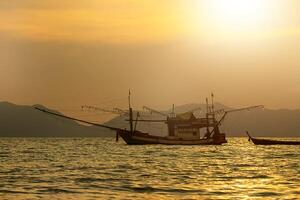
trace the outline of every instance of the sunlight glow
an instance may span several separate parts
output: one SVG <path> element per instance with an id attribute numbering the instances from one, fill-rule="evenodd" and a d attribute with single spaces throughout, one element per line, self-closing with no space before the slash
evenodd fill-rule
<path id="1" fill-rule="evenodd" d="M 283 25 L 285 31 L 290 32 L 290 29 L 287 24 L 289 17 L 285 14 L 288 7 L 287 4 L 279 0 L 200 0 L 195 0 L 188 4 L 189 8 L 188 19 L 192 25 L 191 32 L 194 33 L 194 37 L 199 38 L 203 41 L 206 41 L 210 43 L 230 43 L 236 40 L 238 44 L 252 43 L 261 39 L 274 37 L 274 34 L 279 34 L 279 30 L 281 32 Z M 239 42 L 243 40 L 243 43 Z"/>
<path id="2" fill-rule="evenodd" d="M 268 1 L 260 0 L 211 0 L 205 2 L 205 6 L 208 14 L 211 19 L 212 19 L 212 23 L 216 26 L 224 28 L 237 29 L 243 28 L 246 29 L 256 28 L 264 23 L 269 15 L 268 10 L 268 5 L 269 7 Z"/>
<path id="3" fill-rule="evenodd" d="M 264 18 L 266 13 L 265 12 L 265 5 L 264 1 L 258 0 L 226 0 L 228 1 L 220 0 L 211 0 L 210 3 L 211 10 L 214 17 L 217 22 L 221 23 L 228 26 L 228 25 L 233 26 L 252 26 L 261 22 Z"/>

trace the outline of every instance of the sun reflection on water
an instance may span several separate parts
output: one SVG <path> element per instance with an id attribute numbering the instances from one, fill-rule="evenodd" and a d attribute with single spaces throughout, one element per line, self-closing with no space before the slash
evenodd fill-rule
<path id="1" fill-rule="evenodd" d="M 160 145 L 138 146 L 129 146 L 121 142 L 115 144 L 113 138 L 53 139 L 16 139 L 1 139 L 0 144 L 1 149 L 0 156 L 0 198 L 15 199 L 36 199 L 40 198 L 71 199 L 105 199 L 109 198 L 124 199 L 229 199 L 279 198 L 296 199 L 300 197 L 300 187 L 299 147 L 283 146 L 263 147 L 255 146 L 244 138 L 230 138 L 228 144 L 221 146 L 166 146 Z"/>

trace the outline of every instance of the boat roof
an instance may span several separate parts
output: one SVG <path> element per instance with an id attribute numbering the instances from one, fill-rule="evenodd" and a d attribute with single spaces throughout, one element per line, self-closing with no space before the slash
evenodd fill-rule
<path id="1" fill-rule="evenodd" d="M 172 119 L 179 120 L 196 120 L 196 118 L 193 113 L 194 112 L 185 112 L 187 113 L 177 114 L 175 118 Z"/>

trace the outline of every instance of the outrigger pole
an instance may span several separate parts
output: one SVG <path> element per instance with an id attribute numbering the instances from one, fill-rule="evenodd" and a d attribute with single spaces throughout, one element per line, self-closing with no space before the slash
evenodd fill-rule
<path id="1" fill-rule="evenodd" d="M 119 130 L 124 130 L 124 129 L 113 127 L 101 124 L 90 122 L 83 120 L 71 117 L 70 117 L 60 114 L 48 111 L 47 110 L 36 107 L 33 107 L 36 109 L 42 112 L 53 115 L 58 116 L 60 117 L 69 119 L 80 122 L 87 124 L 88 124 L 101 127 L 106 128 L 112 130 L 118 131 Z"/>
<path id="2" fill-rule="evenodd" d="M 216 127 L 220 126 L 224 120 L 227 115 L 228 114 L 232 112 L 235 112 L 240 111 L 253 109 L 258 108 L 264 108 L 264 106 L 262 105 L 258 105 L 254 106 L 251 106 L 243 108 L 229 110 L 224 112 L 223 116 L 221 118 L 217 123 L 215 127 L 213 129 L 209 134 L 210 135 L 215 131 Z"/>

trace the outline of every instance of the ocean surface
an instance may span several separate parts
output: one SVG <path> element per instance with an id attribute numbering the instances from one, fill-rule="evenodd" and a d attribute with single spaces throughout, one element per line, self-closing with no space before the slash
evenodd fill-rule
<path id="1" fill-rule="evenodd" d="M 121 141 L 117 144 L 113 138 L 0 138 L 0 199 L 131 199 L 277 199 L 300 199 L 300 146 L 256 146 L 246 140 L 248 138 L 229 138 L 229 143 L 221 146 L 170 146 L 158 145 L 130 146 Z"/>

